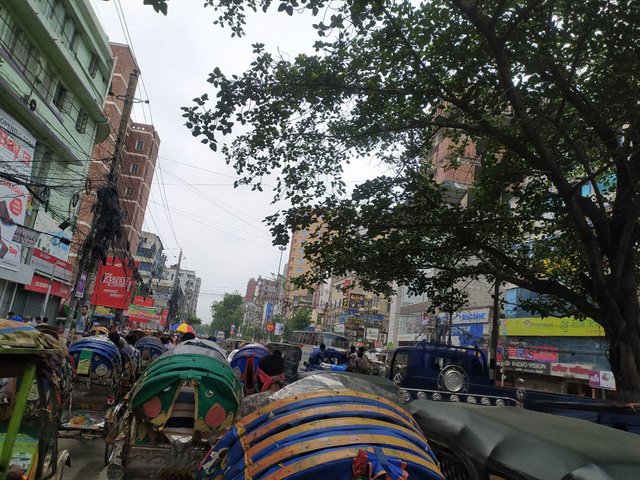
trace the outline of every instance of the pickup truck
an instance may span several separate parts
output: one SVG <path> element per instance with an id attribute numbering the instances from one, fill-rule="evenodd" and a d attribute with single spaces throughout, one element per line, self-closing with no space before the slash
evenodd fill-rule
<path id="1" fill-rule="evenodd" d="M 400 347 L 394 351 L 389 365 L 388 376 L 400 389 L 400 394 L 406 403 L 416 399 L 424 399 L 438 401 L 464 402 L 472 404 L 502 406 L 517 406 L 536 411 L 583 419 L 634 433 L 640 434 L 640 405 L 600 400 L 570 395 L 531 391 L 520 388 L 503 387 L 495 385 L 489 375 L 487 358 L 484 352 L 477 348 L 459 347 L 423 341 L 412 347 Z"/>

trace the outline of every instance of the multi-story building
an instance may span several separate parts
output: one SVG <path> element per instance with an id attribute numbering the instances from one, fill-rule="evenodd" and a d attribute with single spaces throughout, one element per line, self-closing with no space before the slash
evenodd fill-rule
<path id="1" fill-rule="evenodd" d="M 410 295 L 405 287 L 399 287 L 390 307 L 389 340 L 395 345 L 410 344 L 422 339 L 437 341 L 449 341 L 449 330 L 452 344 L 459 345 L 475 345 L 487 347 L 489 340 L 489 331 L 493 310 L 492 286 L 483 280 L 474 280 L 460 285 L 468 295 L 467 304 L 464 309 L 453 312 L 438 311 L 434 314 L 429 313 L 433 304 L 427 295 Z M 470 188 L 480 167 L 474 144 L 467 145 L 463 157 L 458 157 L 457 167 L 451 166 L 452 140 L 438 134 L 435 140 L 429 161 L 434 172 L 434 181 L 447 187 L 448 201 L 466 206 L 472 201 Z"/>
<path id="2" fill-rule="evenodd" d="M 291 281 L 296 277 L 307 273 L 311 268 L 309 263 L 304 257 L 304 245 L 309 239 L 309 234 L 308 230 L 292 231 L 288 261 L 285 270 L 284 293 L 285 315 L 290 316 L 298 309 L 302 307 L 313 307 L 313 290 L 296 288 Z"/>
<path id="3" fill-rule="evenodd" d="M 319 305 L 314 309 L 319 311 L 321 321 L 316 317 L 315 330 L 327 330 L 347 336 L 350 343 L 364 346 L 369 349 L 380 348 L 386 345 L 388 337 L 390 303 L 388 298 L 364 290 L 357 282 L 354 276 L 337 276 L 332 278 L 320 287 L 316 296 L 320 302 L 324 301 L 324 305 Z"/>
<path id="4" fill-rule="evenodd" d="M 261 323 L 265 323 L 272 320 L 275 309 L 279 302 L 279 287 L 277 279 L 269 279 L 259 276 L 257 282 L 256 289 L 254 298 L 254 302 L 256 306 L 256 310 L 257 316 Z"/>
<path id="5" fill-rule="evenodd" d="M 152 277 L 158 279 L 162 278 L 166 257 L 163 253 L 164 248 L 161 240 L 159 236 L 153 233 L 142 231 L 136 254 L 134 258 L 138 262 L 138 270 L 143 280 L 143 283 L 150 286 Z"/>
<path id="6" fill-rule="evenodd" d="M 197 307 L 201 285 L 201 278 L 197 277 L 194 270 L 179 269 L 178 279 L 179 286 L 182 293 L 180 296 L 182 299 L 178 306 L 178 317 L 185 320 L 187 317 L 196 315 Z M 166 271 L 165 279 L 173 286 L 176 278 L 177 270 L 177 265 L 171 265 Z"/>
<path id="7" fill-rule="evenodd" d="M 128 124 L 118 177 L 118 188 L 123 216 L 123 226 L 131 254 L 135 255 L 137 249 L 155 168 L 159 148 L 160 140 L 153 126 L 137 123 L 130 120 Z M 127 89 L 133 72 L 140 70 L 131 50 L 127 45 L 112 43 L 111 49 L 115 64 L 111 78 L 110 91 L 104 109 L 109 121 L 109 137 L 94 147 L 88 175 L 89 182 L 93 187 L 90 193 L 81 195 L 78 226 L 73 239 L 75 247 L 72 256 L 76 255 L 86 236 L 93 220 L 92 207 L 96 201 L 95 188 L 104 183 L 110 169 L 115 149 L 117 134 L 122 116 Z"/>
<path id="8" fill-rule="evenodd" d="M 253 302 L 255 295 L 257 286 L 257 282 L 255 278 L 250 278 L 247 283 L 246 292 L 244 298 L 244 302 Z"/>
<path id="9" fill-rule="evenodd" d="M 2 225 L 0 247 L 0 316 L 12 310 L 25 315 L 55 317 L 60 299 L 68 295 L 72 276 L 67 263 L 72 230 L 77 223 L 77 197 L 87 188 L 86 177 L 93 146 L 109 135 L 109 123 L 103 111 L 103 104 L 108 91 L 113 63 L 107 38 L 87 0 L 4 0 L 0 6 L 0 163 L 1 190 L 0 215 L 13 223 Z M 45 295 L 51 284 L 51 298 L 45 309 Z M 33 252 L 23 245 L 34 246 Z"/>

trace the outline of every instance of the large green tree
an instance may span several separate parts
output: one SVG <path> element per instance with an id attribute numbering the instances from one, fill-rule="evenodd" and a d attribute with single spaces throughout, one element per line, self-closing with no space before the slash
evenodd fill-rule
<path id="1" fill-rule="evenodd" d="M 317 40 L 314 53 L 289 58 L 274 54 L 262 44 L 255 44 L 255 59 L 244 73 L 226 74 L 216 67 L 208 78 L 213 95 L 202 94 L 184 112 L 187 128 L 216 151 L 223 135 L 234 133 L 235 137 L 221 149 L 240 176 L 237 183 L 260 189 L 264 176 L 276 176 L 276 200 L 287 199 L 292 207 L 269 218 L 276 244 L 285 244 L 291 228 L 304 228 L 321 219 L 323 224 L 305 250 L 315 269 L 303 278 L 312 283 L 332 273 L 356 272 L 360 285 L 388 293 L 393 282 L 408 285 L 413 292 L 456 293 L 452 286 L 467 278 L 497 278 L 540 294 L 526 306 L 539 312 L 591 317 L 603 327 L 609 341 L 609 357 L 620 397 L 640 401 L 640 305 L 638 299 L 638 233 L 640 173 L 640 8 L 629 0 L 477 0 L 386 1 L 262 0 L 208 3 L 220 11 L 219 24 L 230 26 L 234 35 L 243 35 L 245 11 L 276 9 L 290 15 L 305 10 L 316 17 Z M 455 201 L 455 186 L 433 182 L 436 172 L 469 164 L 471 158 L 478 164 L 465 209 Z M 371 158 L 387 173 L 349 190 L 341 177 L 344 163 Z M 434 146 L 450 144 L 446 160 L 435 166 L 431 162 Z"/>
<path id="2" fill-rule="evenodd" d="M 213 336 L 218 331 L 224 331 L 226 336 L 229 336 L 231 325 L 235 325 L 237 331 L 238 327 L 242 324 L 244 314 L 243 305 L 243 298 L 240 294 L 232 293 L 225 293 L 222 301 L 214 301 L 211 306 L 212 321 L 210 325 L 210 331 Z"/>

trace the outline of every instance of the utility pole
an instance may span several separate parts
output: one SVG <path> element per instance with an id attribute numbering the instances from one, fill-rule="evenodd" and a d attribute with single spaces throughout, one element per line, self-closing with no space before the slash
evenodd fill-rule
<path id="1" fill-rule="evenodd" d="M 167 320 L 166 330 L 168 331 L 171 324 L 175 318 L 177 314 L 179 295 L 180 284 L 179 281 L 180 270 L 182 255 L 182 248 L 179 253 L 175 279 L 174 280 L 174 284 L 172 288 L 172 292 L 170 300 L 169 308 L 169 312 Z"/>
<path id="2" fill-rule="evenodd" d="M 125 144 L 126 137 L 126 133 L 134 102 L 134 97 L 137 87 L 139 73 L 135 68 L 130 75 L 125 96 L 123 100 L 123 109 L 120 121 L 115 145 L 109 172 L 107 179 L 108 184 L 115 186 L 122 159 L 122 151 Z M 83 245 L 75 281 L 73 285 L 75 290 L 80 282 L 84 271 L 87 270 L 86 279 L 86 286 L 89 286 L 91 279 L 95 277 L 95 272 L 90 272 L 95 268 L 97 259 L 92 258 L 94 254 L 90 254 L 90 249 L 86 250 Z M 80 297 L 76 299 L 75 305 L 70 308 L 67 317 L 67 324 L 71 325 L 84 298 Z M 94 241 L 96 228 L 99 220 L 97 215 L 94 214 L 90 228 L 85 239 L 85 243 Z M 87 288 L 84 295 L 88 294 Z M 96 202 L 100 201 L 96 196 Z"/>

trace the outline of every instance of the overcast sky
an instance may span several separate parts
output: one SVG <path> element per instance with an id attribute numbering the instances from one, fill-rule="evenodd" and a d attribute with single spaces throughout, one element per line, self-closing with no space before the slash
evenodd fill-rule
<path id="1" fill-rule="evenodd" d="M 230 31 L 213 25 L 215 13 L 211 8 L 204 8 L 202 0 L 176 0 L 169 2 L 169 13 L 166 17 L 143 5 L 143 0 L 90 0 L 111 42 L 128 43 L 116 8 L 121 4 L 146 91 L 139 84 L 138 97 L 150 100 L 150 110 L 137 104 L 133 113 L 136 121 L 151 123 L 151 117 L 161 139 L 159 158 L 143 229 L 160 234 L 170 263 L 176 263 L 179 249 L 183 249 L 183 267 L 195 270 L 202 281 L 197 313 L 206 323 L 210 322 L 210 302 L 220 299 L 223 293 L 237 291 L 244 294 L 248 278 L 277 273 L 280 251 L 271 245 L 271 237 L 262 219 L 277 209 L 271 203 L 271 192 L 253 192 L 248 188 L 233 189 L 235 171 L 224 163 L 222 155 L 214 153 L 192 136 L 183 124 L 180 107 L 190 105 L 193 97 L 212 91 L 205 78 L 218 65 L 225 73 L 245 71 L 252 60 L 251 43 L 262 42 L 273 52 L 280 51 L 294 56 L 301 51 L 309 51 L 316 38 L 310 22 L 299 16 L 289 17 L 284 14 L 258 14 L 248 19 L 247 36 L 241 39 L 231 38 Z M 348 172 L 349 180 L 361 180 L 365 171 L 352 167 Z M 175 235 L 171 229 L 163 201 L 165 194 Z"/>

